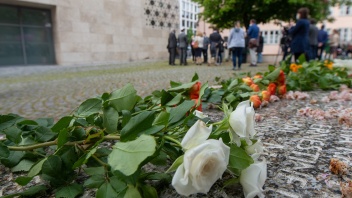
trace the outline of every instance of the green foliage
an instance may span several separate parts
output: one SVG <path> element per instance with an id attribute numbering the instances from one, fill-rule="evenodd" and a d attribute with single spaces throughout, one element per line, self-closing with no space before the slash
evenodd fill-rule
<path id="1" fill-rule="evenodd" d="M 199 3 L 204 9 L 200 16 L 205 19 L 205 20 L 219 28 L 232 28 L 235 21 L 239 21 L 248 28 L 250 19 L 256 19 L 258 23 L 265 23 L 274 20 L 289 21 L 295 18 L 298 9 L 302 7 L 308 7 L 310 10 L 310 17 L 323 21 L 322 20 L 328 19 L 330 13 L 328 7 L 336 5 L 341 1 L 339 0 L 332 1 L 310 0 L 263 0 L 261 1 L 253 0 L 194 0 L 192 1 Z"/>

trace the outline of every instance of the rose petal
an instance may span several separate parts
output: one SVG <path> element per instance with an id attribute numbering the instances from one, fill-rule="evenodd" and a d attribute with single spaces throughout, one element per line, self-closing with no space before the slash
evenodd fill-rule
<path id="1" fill-rule="evenodd" d="M 267 177 L 267 165 L 265 161 L 261 162 L 256 162 L 252 164 L 247 168 L 241 172 L 240 181 L 241 184 L 243 188 L 245 197 L 248 198 L 253 198 L 257 196 L 260 197 L 264 197 L 263 190 L 262 188 L 264 184 Z"/>
<path id="2" fill-rule="evenodd" d="M 212 125 L 208 128 L 204 122 L 200 120 L 198 120 L 188 131 L 184 137 L 181 143 L 182 147 L 187 150 L 188 149 L 189 149 L 203 143 L 209 136 L 212 130 Z"/>
<path id="3" fill-rule="evenodd" d="M 248 136 L 247 131 L 247 117 L 246 115 L 247 109 L 245 108 L 250 107 L 249 102 L 250 101 L 244 101 L 240 103 L 239 103 L 235 110 L 230 115 L 229 121 L 230 123 L 231 128 L 233 129 L 238 136 L 242 137 L 246 137 Z M 249 111 L 248 109 L 249 113 L 252 113 Z"/>

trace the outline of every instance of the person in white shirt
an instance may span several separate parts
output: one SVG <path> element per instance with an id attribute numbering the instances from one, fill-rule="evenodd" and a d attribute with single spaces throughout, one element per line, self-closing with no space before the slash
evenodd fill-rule
<path id="1" fill-rule="evenodd" d="M 204 40 L 203 33 L 198 31 L 193 41 L 194 43 L 193 48 L 194 46 L 195 51 L 196 65 L 201 65 L 203 61 L 202 60 L 201 56 L 202 54 L 202 50 L 204 46 Z"/>

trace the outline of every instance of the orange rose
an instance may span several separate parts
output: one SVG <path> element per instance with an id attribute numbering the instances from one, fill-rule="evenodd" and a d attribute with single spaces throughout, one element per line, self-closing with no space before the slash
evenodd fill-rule
<path id="1" fill-rule="evenodd" d="M 270 101 L 270 97 L 271 95 L 269 91 L 265 91 L 265 90 L 261 92 L 262 94 L 262 100 L 264 101 L 268 101 L 269 102 Z"/>
<path id="2" fill-rule="evenodd" d="M 200 90 L 201 88 L 201 84 L 200 82 L 196 82 L 190 89 L 190 98 L 193 99 L 198 99 L 199 97 Z"/>
<path id="3" fill-rule="evenodd" d="M 277 81 L 279 85 L 284 85 L 285 83 L 285 73 L 281 70 L 279 75 Z"/>
<path id="4" fill-rule="evenodd" d="M 202 111 L 202 104 L 201 102 L 199 106 L 198 106 L 196 110 L 201 111 Z M 191 99 L 195 102 L 195 106 L 193 107 L 196 107 L 198 103 L 198 99 Z"/>
<path id="5" fill-rule="evenodd" d="M 276 84 L 274 83 L 270 83 L 268 86 L 267 90 L 270 94 L 271 95 L 275 95 L 276 93 Z"/>
<path id="6" fill-rule="evenodd" d="M 250 101 L 253 102 L 253 107 L 255 108 L 259 108 L 261 104 L 261 101 L 258 95 L 253 95 L 250 97 Z"/>
<path id="7" fill-rule="evenodd" d="M 278 87 L 278 93 L 279 95 L 283 95 L 286 94 L 287 90 L 286 89 L 286 85 L 282 85 Z"/>
<path id="8" fill-rule="evenodd" d="M 244 77 L 246 78 L 242 78 L 243 82 L 249 86 L 251 86 L 253 83 L 252 79 L 249 77 Z"/>
<path id="9" fill-rule="evenodd" d="M 253 84 L 249 86 L 251 87 L 250 88 L 255 92 L 261 91 L 260 90 L 260 89 L 258 85 L 257 84 Z"/>
<path id="10" fill-rule="evenodd" d="M 253 79 L 262 79 L 263 78 L 262 75 L 258 74 L 254 76 Z"/>

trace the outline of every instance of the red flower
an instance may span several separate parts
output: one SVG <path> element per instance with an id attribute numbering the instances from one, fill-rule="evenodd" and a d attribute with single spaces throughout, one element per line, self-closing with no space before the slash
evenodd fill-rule
<path id="1" fill-rule="evenodd" d="M 199 97 L 201 87 L 201 83 L 200 82 L 196 82 L 190 89 L 190 98 L 193 99 L 198 99 Z"/>
<path id="2" fill-rule="evenodd" d="M 281 70 L 279 75 L 277 81 L 279 85 L 284 85 L 285 83 L 285 73 Z"/>
<path id="3" fill-rule="evenodd" d="M 268 86 L 267 90 L 270 94 L 271 95 L 275 95 L 276 93 L 276 84 L 274 83 L 270 83 Z"/>
<path id="4" fill-rule="evenodd" d="M 286 86 L 285 84 L 278 87 L 278 93 L 279 95 L 283 95 L 287 93 Z"/>
<path id="5" fill-rule="evenodd" d="M 266 90 L 262 91 L 262 100 L 264 101 L 268 101 L 269 102 L 270 101 L 270 97 L 271 95 L 269 91 L 264 91 Z"/>
<path id="6" fill-rule="evenodd" d="M 202 111 L 202 103 L 200 103 L 200 104 L 197 108 L 196 110 L 201 111 Z M 191 99 L 195 102 L 195 106 L 193 108 L 197 106 L 198 102 L 198 99 Z"/>
<path id="7" fill-rule="evenodd" d="M 262 75 L 258 74 L 254 76 L 253 79 L 262 79 L 263 78 Z"/>
<path id="8" fill-rule="evenodd" d="M 253 84 L 249 86 L 251 87 L 250 88 L 255 92 L 261 91 L 260 90 L 260 89 L 258 85 L 257 84 Z"/>
<path id="9" fill-rule="evenodd" d="M 253 84 L 253 80 L 249 77 L 244 77 L 246 78 L 242 78 L 243 82 L 249 86 L 251 86 Z"/>
<path id="10" fill-rule="evenodd" d="M 259 108 L 261 104 L 261 101 L 258 95 L 253 95 L 250 97 L 250 101 L 253 102 L 253 107 L 255 108 Z"/>

